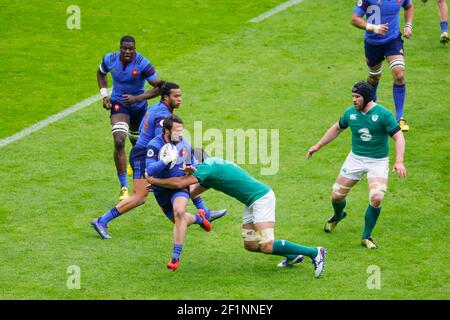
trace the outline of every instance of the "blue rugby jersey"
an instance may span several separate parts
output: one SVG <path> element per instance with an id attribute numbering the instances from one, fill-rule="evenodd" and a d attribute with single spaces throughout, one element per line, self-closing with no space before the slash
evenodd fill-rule
<path id="1" fill-rule="evenodd" d="M 359 0 L 354 8 L 353 13 L 354 13 L 362 18 L 365 14 L 367 23 L 378 25 L 388 23 L 388 32 L 384 35 L 376 34 L 372 32 L 365 31 L 365 42 L 372 44 L 383 44 L 400 36 L 400 17 L 399 13 L 401 8 L 408 9 L 412 4 L 412 0 Z"/>
<path id="2" fill-rule="evenodd" d="M 172 111 L 164 102 L 160 101 L 151 106 L 147 111 L 140 125 L 139 132 L 139 138 L 136 143 L 136 146 L 140 148 L 147 148 L 148 143 L 156 136 L 162 133 L 162 124 L 164 119 L 168 116 L 172 114 Z"/>
<path id="3" fill-rule="evenodd" d="M 104 75 L 111 71 L 113 82 L 113 89 L 111 97 L 111 100 L 118 103 L 121 103 L 123 93 L 124 94 L 138 95 L 145 92 L 145 82 L 157 79 L 158 75 L 150 61 L 140 54 L 136 52 L 134 59 L 128 63 L 123 63 L 119 57 L 121 52 L 117 52 L 113 53 L 109 53 L 104 56 L 100 64 L 99 69 Z M 146 101 L 145 100 L 128 107 L 131 109 L 139 109 L 146 105 Z"/>

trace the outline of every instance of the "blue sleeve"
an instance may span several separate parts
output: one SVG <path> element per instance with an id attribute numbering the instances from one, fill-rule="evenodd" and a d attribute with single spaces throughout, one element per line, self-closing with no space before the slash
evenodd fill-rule
<path id="1" fill-rule="evenodd" d="M 408 9 L 412 4 L 412 1 L 410 0 L 405 0 L 403 4 L 402 5 L 404 9 Z"/>
<path id="2" fill-rule="evenodd" d="M 368 0 L 358 0 L 357 4 L 354 8 L 353 13 L 354 13 L 362 18 L 366 13 L 367 8 L 370 4 Z"/>
<path id="3" fill-rule="evenodd" d="M 153 176 L 158 173 L 165 169 L 166 166 L 162 160 L 158 160 L 159 148 L 151 144 L 150 143 L 147 150 L 146 161 L 146 171 L 148 175 Z"/>
<path id="4" fill-rule="evenodd" d="M 142 76 L 148 81 L 152 81 L 156 79 L 157 79 L 158 75 L 155 69 L 152 64 L 148 60 L 144 58 L 142 62 L 143 67 L 142 70 Z"/>
<path id="5" fill-rule="evenodd" d="M 112 61 L 112 54 L 110 53 L 105 55 L 104 56 L 99 66 L 99 70 L 104 74 L 106 74 L 111 70 L 112 66 L 111 59 Z"/>
<path id="6" fill-rule="evenodd" d="M 155 137 L 161 134 L 163 130 L 163 120 L 167 117 L 164 115 L 157 115 L 152 123 L 152 130 L 154 131 L 154 135 Z"/>

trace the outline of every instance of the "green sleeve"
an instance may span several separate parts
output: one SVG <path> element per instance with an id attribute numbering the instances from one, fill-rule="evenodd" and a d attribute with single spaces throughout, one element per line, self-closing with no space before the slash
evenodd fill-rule
<path id="1" fill-rule="evenodd" d="M 198 179 L 201 186 L 202 185 L 204 187 L 209 187 L 208 182 L 208 177 L 210 177 L 213 171 L 213 166 L 202 163 L 196 166 L 196 170 L 192 175 Z"/>
<path id="2" fill-rule="evenodd" d="M 386 131 L 390 134 L 396 130 L 399 125 L 395 118 L 395 116 L 390 112 L 388 113 L 387 113 L 384 119 L 384 124 L 386 128 Z"/>
<path id="3" fill-rule="evenodd" d="M 341 117 L 340 117 L 339 121 L 339 125 L 341 129 L 346 129 L 348 127 L 347 114 L 347 112 L 348 114 L 347 109 Z"/>

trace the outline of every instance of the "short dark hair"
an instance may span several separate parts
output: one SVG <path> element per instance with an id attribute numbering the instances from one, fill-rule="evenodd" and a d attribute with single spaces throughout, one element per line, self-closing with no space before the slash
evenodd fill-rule
<path id="1" fill-rule="evenodd" d="M 181 118 L 174 114 L 172 114 L 168 116 L 163 120 L 163 131 L 167 129 L 168 130 L 170 131 L 173 127 L 173 123 L 178 123 L 183 124 L 183 122 Z"/>
<path id="2" fill-rule="evenodd" d="M 210 156 L 203 150 L 205 149 L 199 148 L 194 148 L 193 150 L 195 159 L 200 163 L 202 163 Z"/>
<path id="3" fill-rule="evenodd" d="M 164 82 L 160 88 L 160 91 L 161 99 L 165 98 L 163 97 L 166 96 L 170 96 L 170 90 L 174 89 L 178 89 L 180 88 L 178 84 L 170 82 Z"/>
<path id="4" fill-rule="evenodd" d="M 120 41 L 120 45 L 121 45 L 125 42 L 133 42 L 131 43 L 135 44 L 135 40 L 133 36 L 129 35 L 126 35 L 122 37 Z"/>

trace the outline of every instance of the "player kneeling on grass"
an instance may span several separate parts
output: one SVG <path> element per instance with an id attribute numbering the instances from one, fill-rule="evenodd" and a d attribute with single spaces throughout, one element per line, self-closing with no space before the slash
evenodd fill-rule
<path id="1" fill-rule="evenodd" d="M 334 214 L 325 224 L 324 232 L 331 232 L 341 220 L 347 216 L 344 210 L 346 203 L 346 197 L 352 187 L 367 173 L 369 190 L 369 204 L 365 214 L 365 224 L 362 236 L 362 245 L 370 249 L 377 249 L 376 245 L 371 237 L 371 235 L 381 211 L 381 203 L 387 188 L 389 167 L 388 148 L 388 135 L 395 141 L 396 160 L 392 171 L 397 171 L 399 178 L 406 178 L 406 169 L 403 164 L 405 145 L 404 136 L 393 114 L 382 106 L 373 102 L 373 88 L 369 83 L 361 81 L 354 85 L 352 89 L 353 105 L 346 110 L 343 116 L 325 134 L 318 143 L 310 148 L 307 155 L 308 159 L 322 147 L 332 141 L 346 128 L 350 126 L 352 133 L 352 149 L 344 163 L 333 187 L 332 198 L 332 205 L 334 209 Z"/>
<path id="2" fill-rule="evenodd" d="M 210 188 L 220 191 L 236 199 L 245 205 L 243 217 L 242 235 L 244 239 L 244 248 L 249 251 L 285 256 L 285 260 L 277 266 L 284 267 L 303 261 L 303 255 L 310 257 L 314 266 L 315 277 L 319 278 L 324 269 L 325 247 L 306 247 L 284 240 L 274 240 L 275 210 L 276 197 L 270 187 L 257 180 L 243 169 L 235 164 L 217 157 L 206 158 L 203 150 L 196 149 L 196 159 L 201 163 L 183 168 L 188 175 L 163 179 L 147 176 L 147 181 L 152 185 L 170 189 L 182 189 L 194 184 L 200 193 Z"/>

